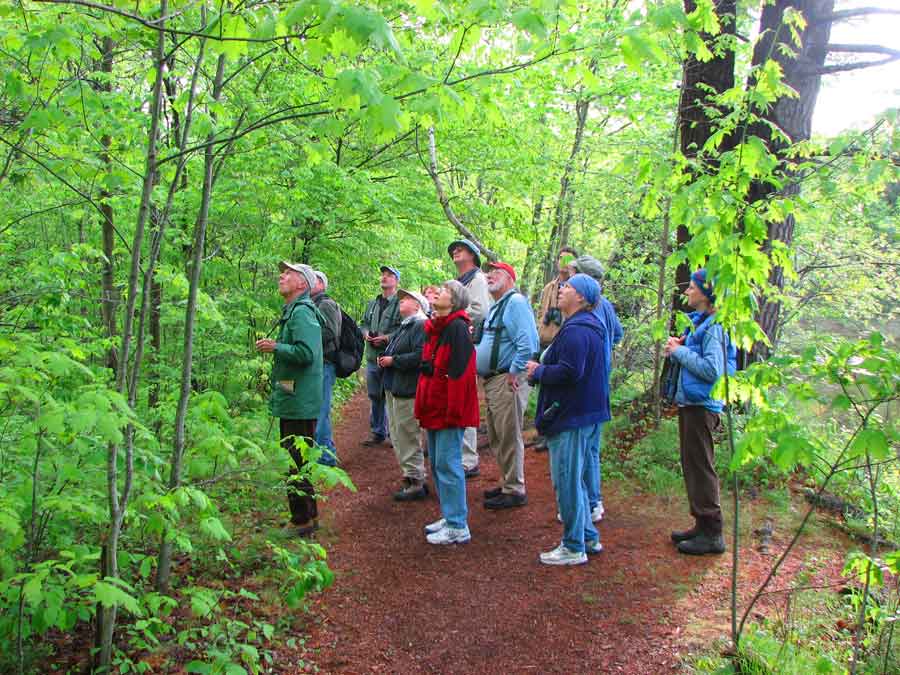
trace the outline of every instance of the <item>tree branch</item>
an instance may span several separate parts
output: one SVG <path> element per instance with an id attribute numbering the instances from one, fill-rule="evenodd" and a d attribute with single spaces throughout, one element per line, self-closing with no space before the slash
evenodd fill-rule
<path id="1" fill-rule="evenodd" d="M 811 24 L 816 25 L 827 23 L 836 23 L 860 17 L 879 14 L 896 15 L 900 15 L 900 10 L 875 7 L 863 7 L 853 9 L 841 10 L 817 19 Z"/>
<path id="2" fill-rule="evenodd" d="M 437 168 L 436 146 L 434 126 L 428 129 L 429 154 L 430 162 L 426 168 L 435 185 L 438 200 L 447 218 L 456 228 L 463 237 L 472 241 L 481 252 L 490 260 L 497 260 L 499 256 L 484 245 L 459 219 L 453 211 L 443 187 Z"/>

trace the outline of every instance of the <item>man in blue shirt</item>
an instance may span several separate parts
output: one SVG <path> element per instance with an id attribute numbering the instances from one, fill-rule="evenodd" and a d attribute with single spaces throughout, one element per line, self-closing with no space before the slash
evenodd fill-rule
<path id="1" fill-rule="evenodd" d="M 500 485 L 484 492 L 486 509 L 501 509 L 527 504 L 524 473 L 524 445 L 522 435 L 522 423 L 530 389 L 526 376 L 526 363 L 538 352 L 539 344 L 536 324 L 528 300 L 514 289 L 517 274 L 508 263 L 497 262 L 488 264 L 488 289 L 494 301 L 484 323 L 483 335 L 476 348 L 476 366 L 484 386 L 486 405 L 486 423 L 489 441 L 501 472 Z"/>

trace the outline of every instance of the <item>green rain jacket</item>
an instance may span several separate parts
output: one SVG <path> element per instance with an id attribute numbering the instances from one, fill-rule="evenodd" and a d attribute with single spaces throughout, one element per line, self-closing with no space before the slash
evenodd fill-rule
<path id="1" fill-rule="evenodd" d="M 275 350 L 271 379 L 272 390 L 269 402 L 270 413 L 276 417 L 290 419 L 317 419 L 322 401 L 323 358 L 321 330 L 318 312 L 308 293 L 304 293 L 283 308 Z"/>

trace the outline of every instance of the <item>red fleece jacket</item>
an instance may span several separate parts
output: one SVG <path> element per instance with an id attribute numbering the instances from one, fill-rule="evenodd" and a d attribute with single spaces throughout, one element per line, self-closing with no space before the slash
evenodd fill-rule
<path id="1" fill-rule="evenodd" d="M 428 340 L 423 350 L 422 359 L 423 367 L 419 377 L 416 393 L 414 413 L 423 429 L 436 430 L 458 427 L 478 427 L 480 422 L 476 378 L 475 351 L 471 341 L 469 330 L 470 319 L 463 309 L 444 317 L 436 316 L 426 322 L 425 328 Z"/>

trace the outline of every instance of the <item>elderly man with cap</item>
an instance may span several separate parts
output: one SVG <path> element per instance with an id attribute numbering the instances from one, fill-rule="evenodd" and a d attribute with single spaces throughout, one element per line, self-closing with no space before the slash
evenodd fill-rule
<path id="1" fill-rule="evenodd" d="M 473 341 L 477 344 L 481 339 L 483 323 L 491 303 L 491 299 L 485 274 L 481 270 L 481 261 L 478 249 L 469 239 L 459 239 L 450 243 L 447 250 L 457 270 L 457 279 L 466 289 L 470 303 L 465 309 L 470 319 Z M 464 432 L 463 441 L 462 461 L 466 479 L 479 475 L 479 456 L 477 450 L 477 429 L 468 427 Z"/>
<path id="2" fill-rule="evenodd" d="M 560 286 L 559 307 L 565 319 L 557 337 L 541 358 L 541 362 L 529 361 L 526 368 L 531 380 L 540 384 L 535 426 L 548 438 L 552 480 L 564 529 L 562 540 L 554 550 L 539 554 L 540 562 L 550 565 L 575 565 L 587 562 L 587 554 L 602 552 L 598 531 L 591 521 L 587 490 L 592 438 L 596 437 L 598 425 L 609 420 L 608 391 L 604 352 L 605 331 L 592 311 L 600 297 L 599 284 L 586 274 L 576 274 Z"/>
<path id="3" fill-rule="evenodd" d="M 499 485 L 484 492 L 484 507 L 490 509 L 504 509 L 527 504 L 524 471 L 524 445 L 522 435 L 522 425 L 530 389 L 525 372 L 527 363 L 538 351 L 538 335 L 532 311 L 528 300 L 515 290 L 516 273 L 510 265 L 504 262 L 488 263 L 488 288 L 495 302 L 488 312 L 481 340 L 476 347 L 476 365 L 483 382 L 486 406 L 486 424 L 491 448 L 496 457 L 501 472 Z"/>
<path id="4" fill-rule="evenodd" d="M 388 422 L 382 369 L 377 365 L 377 359 L 384 351 L 393 333 L 399 328 L 401 320 L 396 292 L 400 278 L 400 272 L 394 267 L 383 265 L 379 268 L 381 272 L 381 293 L 369 303 L 359 324 L 366 341 L 366 354 L 367 364 L 366 371 L 367 389 L 371 404 L 370 421 L 371 437 L 362 444 L 372 446 L 382 444 L 388 435 Z"/>
<path id="5" fill-rule="evenodd" d="M 425 481 L 424 453 L 419 443 L 420 428 L 414 414 L 415 397 L 423 348 L 427 338 L 424 327 L 430 303 L 420 294 L 412 290 L 398 289 L 399 311 L 402 318 L 401 326 L 394 332 L 382 355 L 378 357 L 378 364 L 384 371 L 384 381 L 391 437 L 398 462 L 403 475 L 403 480 L 399 490 L 393 495 L 396 501 L 418 500 L 427 496 L 428 490 Z"/>
<path id="6" fill-rule="evenodd" d="M 327 293 L 329 280 L 324 272 L 315 270 L 316 284 L 312 291 L 312 299 L 321 316 L 323 355 L 323 371 L 322 404 L 317 420 L 315 442 L 324 449 L 318 463 L 334 467 L 337 462 L 337 455 L 332 436 L 331 407 L 333 389 L 336 379 L 335 361 L 340 344 L 342 314 L 339 306 Z"/>
<path id="7" fill-rule="evenodd" d="M 256 349 L 263 353 L 274 353 L 274 359 L 271 377 L 272 390 L 269 403 L 271 414 L 279 419 L 281 444 L 290 454 L 296 466 L 292 468 L 287 491 L 292 523 L 302 537 L 317 529 L 318 510 L 313 487 L 307 478 L 294 476 L 304 470 L 305 462 L 302 453 L 303 444 L 313 444 L 316 430 L 316 420 L 321 406 L 323 362 L 321 329 L 316 308 L 310 298 L 310 289 L 316 285 L 316 277 L 312 268 L 307 265 L 282 262 L 278 284 L 279 292 L 285 302 L 282 312 L 277 340 L 266 338 L 256 341 Z"/>

